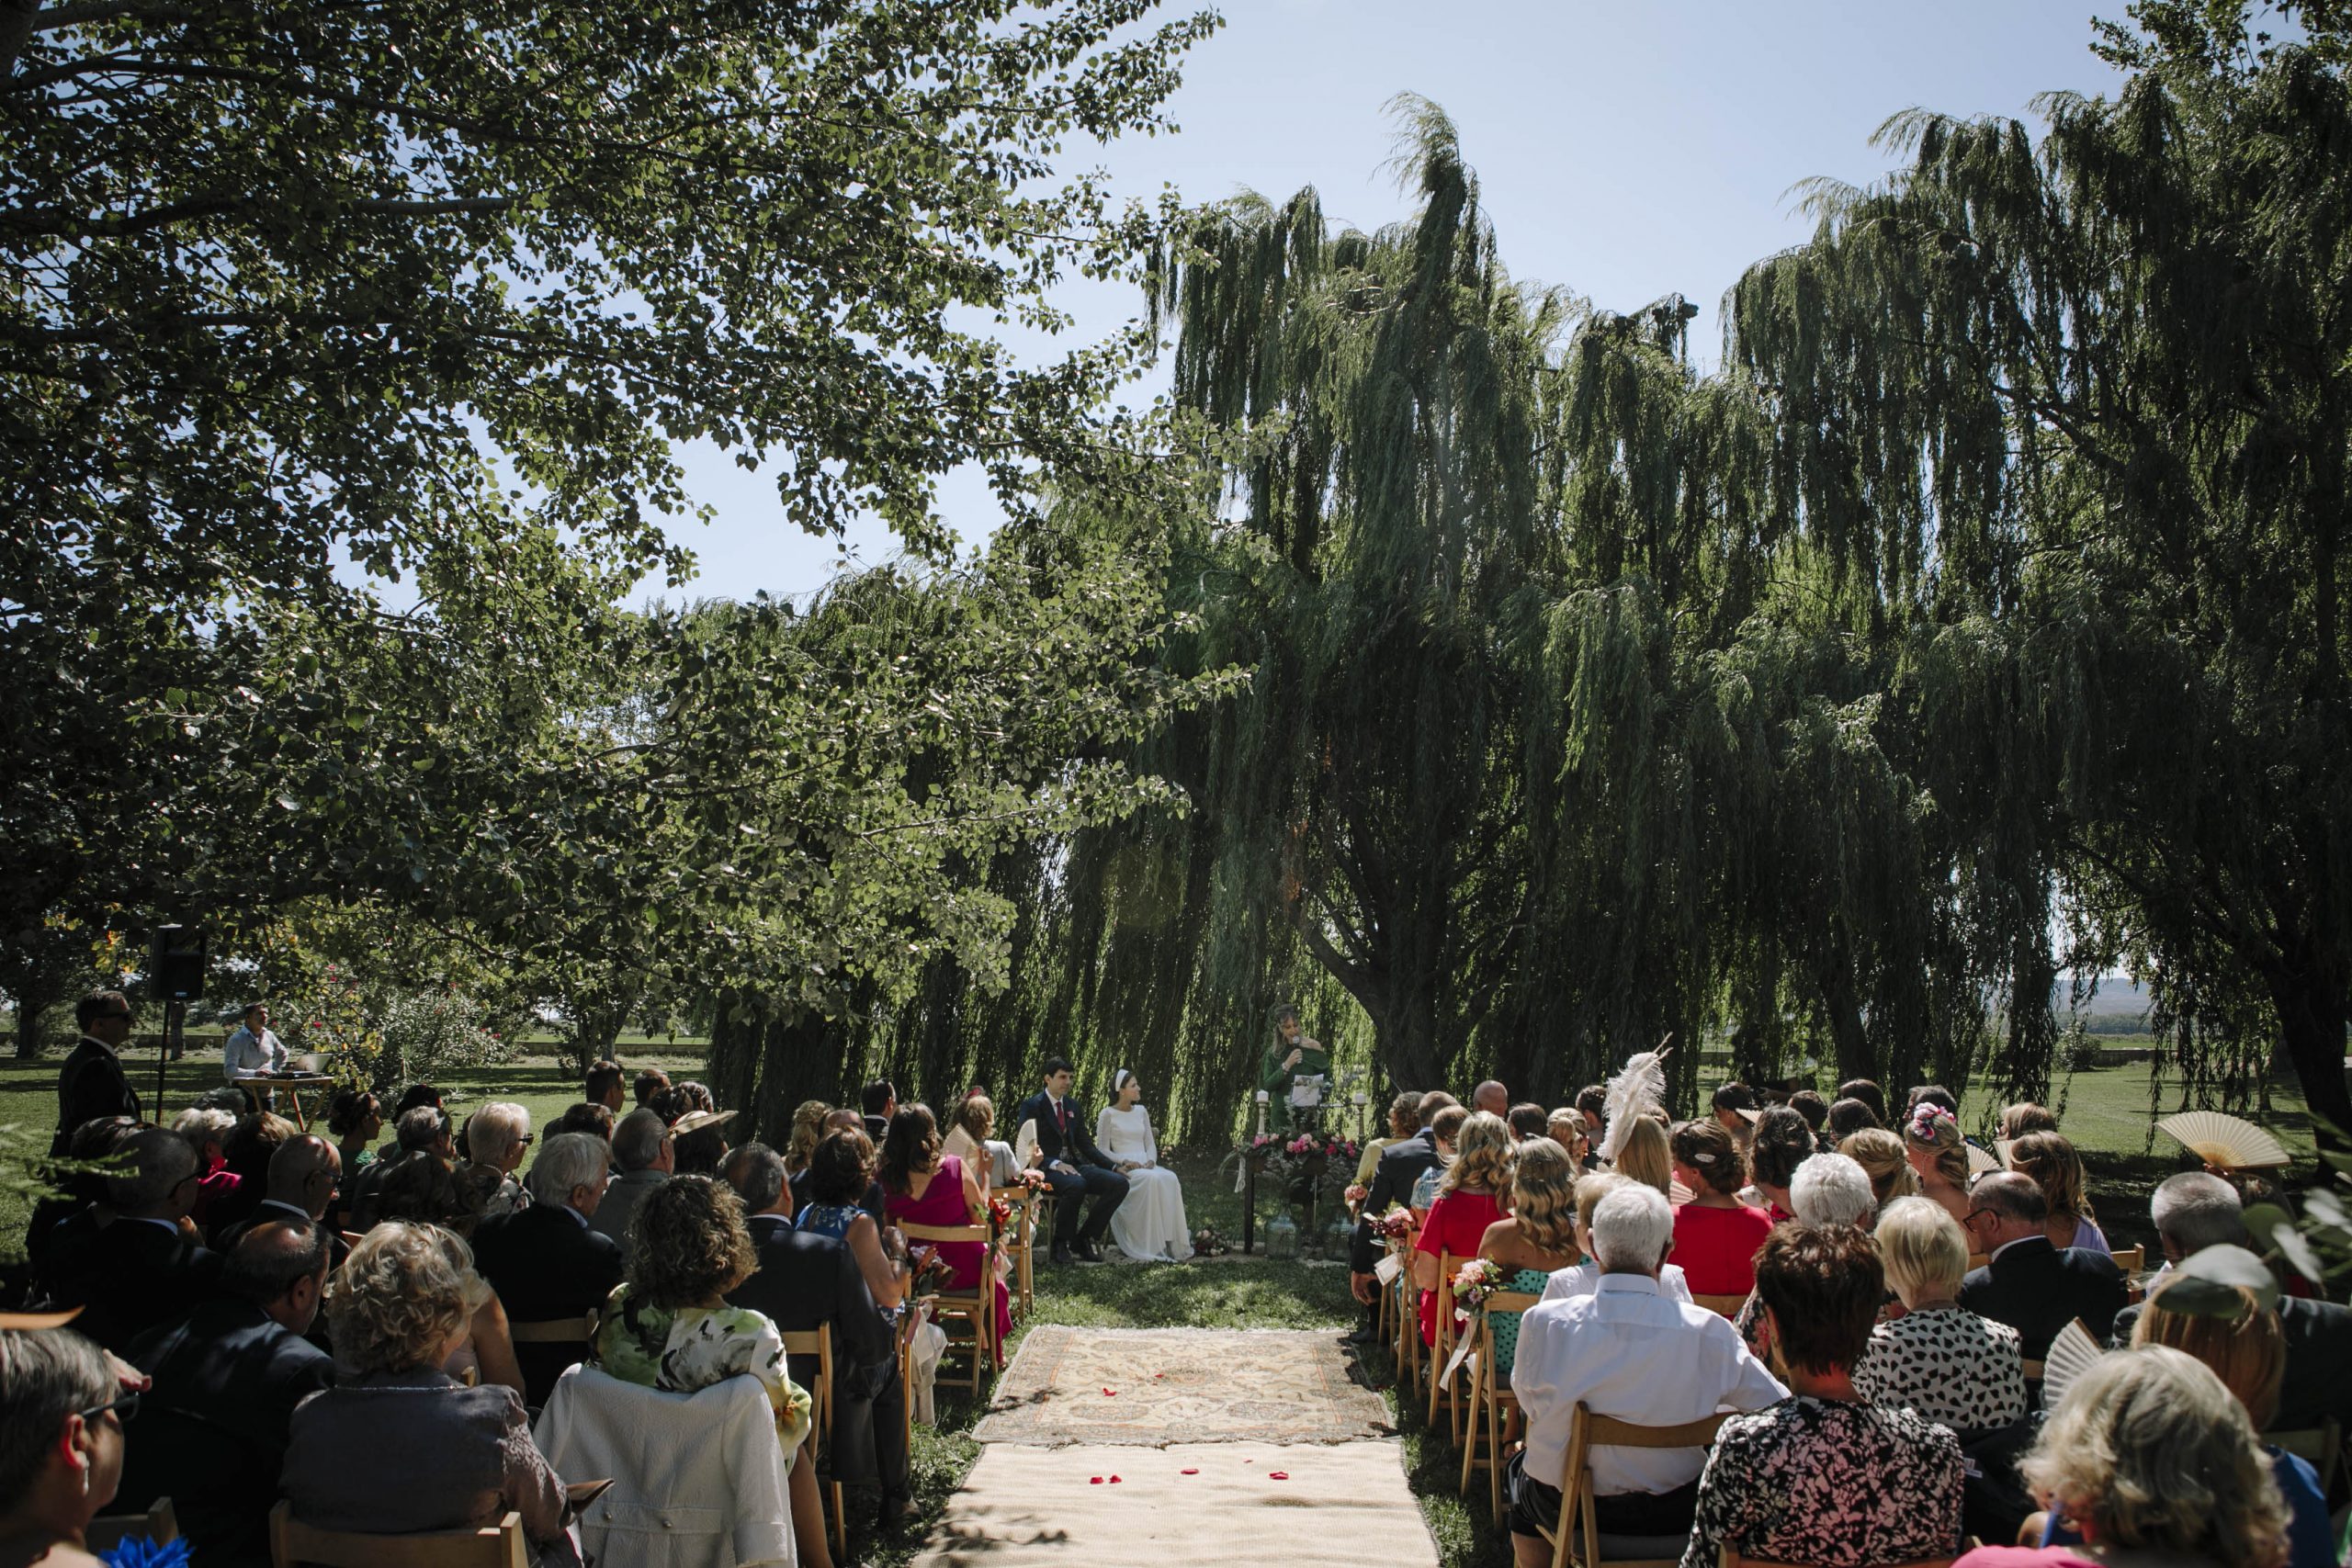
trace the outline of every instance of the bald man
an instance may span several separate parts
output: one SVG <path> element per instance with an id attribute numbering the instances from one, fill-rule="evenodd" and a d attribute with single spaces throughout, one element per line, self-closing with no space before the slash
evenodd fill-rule
<path id="1" fill-rule="evenodd" d="M 267 1169 L 266 1196 L 246 1218 L 223 1229 L 215 1239 L 215 1249 L 228 1254 L 259 1225 L 269 1222 L 321 1223 L 333 1201 L 341 1175 L 341 1155 L 334 1144 L 317 1135 L 304 1134 L 288 1140 L 272 1155 Z M 338 1268 L 349 1251 L 338 1233 L 328 1232 L 333 1265 Z"/>
<path id="2" fill-rule="evenodd" d="M 1472 1105 L 1474 1111 L 1491 1114 L 1507 1118 L 1510 1106 L 1510 1093 L 1506 1086 L 1498 1081 L 1487 1080 L 1479 1084 L 1474 1091 Z"/>

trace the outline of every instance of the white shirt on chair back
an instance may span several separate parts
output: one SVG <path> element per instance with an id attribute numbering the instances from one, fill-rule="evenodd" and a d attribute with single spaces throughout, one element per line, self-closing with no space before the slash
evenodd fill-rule
<path id="1" fill-rule="evenodd" d="M 1645 1426 L 1675 1426 L 1724 1410 L 1757 1411 L 1787 1396 L 1787 1390 L 1749 1353 L 1732 1324 L 1717 1314 L 1663 1294 L 1656 1280 L 1630 1273 L 1602 1276 L 1593 1294 L 1542 1301 L 1522 1316 L 1511 1382 L 1526 1419 L 1526 1472 L 1536 1480 L 1561 1485 L 1575 1407 L 1581 1401 L 1594 1413 Z M 1596 1448 L 1589 1462 L 1597 1494 L 1667 1493 L 1695 1480 L 1704 1466 L 1704 1450 Z"/>

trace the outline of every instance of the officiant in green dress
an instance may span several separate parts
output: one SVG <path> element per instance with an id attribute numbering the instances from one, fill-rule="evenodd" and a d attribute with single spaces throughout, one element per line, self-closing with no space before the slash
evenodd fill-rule
<path id="1" fill-rule="evenodd" d="M 1319 1043 L 1304 1035 L 1295 1008 L 1285 1005 L 1275 1014 L 1275 1037 L 1262 1056 L 1260 1083 L 1277 1112 L 1269 1122 L 1296 1129 L 1316 1124 L 1317 1112 L 1292 1106 L 1293 1083 L 1296 1077 L 1320 1076 L 1326 1079 L 1325 1090 L 1328 1095 L 1330 1055 Z"/>

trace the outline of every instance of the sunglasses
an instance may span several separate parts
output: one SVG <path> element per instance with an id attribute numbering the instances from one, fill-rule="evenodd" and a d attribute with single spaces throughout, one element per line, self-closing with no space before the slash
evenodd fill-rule
<path id="1" fill-rule="evenodd" d="M 115 1416 L 119 1423 L 128 1423 L 137 1415 L 142 1397 L 141 1391 L 132 1391 L 123 1394 L 113 1402 L 75 1413 L 86 1424 L 91 1424 L 110 1414 Z"/>

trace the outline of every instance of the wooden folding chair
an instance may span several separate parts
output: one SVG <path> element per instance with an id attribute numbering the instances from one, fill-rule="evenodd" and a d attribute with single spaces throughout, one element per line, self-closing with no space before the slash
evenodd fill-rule
<path id="1" fill-rule="evenodd" d="M 508 1511 L 496 1526 L 394 1535 L 383 1535 L 321 1529 L 294 1519 L 289 1501 L 281 1500 L 271 1512 L 269 1523 L 273 1568 L 527 1568 L 530 1559 L 519 1513 Z"/>
<path id="2" fill-rule="evenodd" d="M 1399 1271 L 1394 1286 L 1396 1301 L 1395 1356 L 1400 1396 L 1417 1397 L 1421 1385 L 1422 1352 L 1418 1322 L 1418 1288 L 1413 1280 L 1412 1266 L 1418 1237 L 1418 1229 L 1400 1238 L 1389 1239 L 1390 1254 L 1399 1259 Z"/>
<path id="3" fill-rule="evenodd" d="M 1442 1399 L 1447 1407 L 1450 1433 L 1458 1427 L 1459 1416 L 1453 1387 L 1453 1380 L 1444 1372 L 1454 1345 L 1453 1280 L 1457 1266 L 1464 1260 L 1441 1251 L 1434 1317 L 1434 1340 L 1429 1348 L 1430 1371 L 1426 1421 L 1433 1428 Z M 1419 1341 L 1418 1321 L 1413 1329 Z"/>
<path id="4" fill-rule="evenodd" d="M 1726 1294 L 1693 1294 L 1693 1300 L 1696 1304 L 1729 1320 L 1736 1322 L 1747 1299 L 1747 1293 Z"/>
<path id="5" fill-rule="evenodd" d="M 1503 1450 L 1504 1414 L 1516 1406 L 1510 1384 L 1498 1374 L 1491 1318 L 1498 1314 L 1522 1314 L 1542 1299 L 1534 1293 L 1498 1291 L 1485 1301 L 1472 1321 L 1476 1344 L 1469 1368 L 1471 1381 L 1459 1494 L 1466 1497 L 1474 1469 L 1484 1468 L 1488 1473 L 1490 1518 L 1501 1519 L 1500 1473 Z"/>
<path id="6" fill-rule="evenodd" d="M 180 1538 L 171 1497 L 159 1497 L 144 1514 L 104 1515 L 93 1518 L 84 1531 L 85 1550 L 92 1555 L 103 1555 L 130 1538 L 143 1538 L 162 1546 Z"/>
<path id="7" fill-rule="evenodd" d="M 1563 1472 L 1561 1514 L 1548 1538 L 1554 1549 L 1553 1568 L 1679 1568 L 1679 1554 L 1656 1559 L 1601 1558 L 1594 1493 L 1589 1470 L 1590 1450 L 1600 1446 L 1653 1449 L 1701 1448 L 1712 1445 L 1722 1424 L 1734 1413 L 1724 1412 L 1671 1427 L 1645 1427 L 1594 1414 L 1580 1402 L 1573 1413 L 1568 1450 Z"/>
<path id="8" fill-rule="evenodd" d="M 935 1226 L 901 1222 L 899 1228 L 910 1243 L 978 1243 L 984 1247 L 976 1285 L 965 1291 L 935 1292 L 931 1298 L 935 1319 L 949 1335 L 949 1349 L 964 1348 L 969 1352 L 968 1376 L 953 1386 L 967 1386 L 976 1395 L 993 1367 L 997 1340 L 994 1319 L 995 1264 L 1001 1243 L 990 1224 L 984 1222 L 957 1226 Z M 966 1331 L 960 1335 L 947 1324 L 950 1318 L 965 1324 Z"/>
<path id="9" fill-rule="evenodd" d="M 1012 1219 L 1008 1235 L 1004 1241 L 1004 1251 L 1012 1262 L 1015 1291 L 1012 1310 L 1024 1315 L 1031 1310 L 1034 1297 L 1034 1242 L 1039 1231 L 1040 1197 L 1024 1185 L 990 1189 L 989 1198 L 1004 1200 L 1011 1207 Z"/>
<path id="10" fill-rule="evenodd" d="M 556 1319 L 510 1322 L 508 1325 L 510 1340 L 516 1344 L 531 1343 L 580 1344 L 593 1346 L 599 1325 L 598 1314 L 592 1312 L 582 1315 Z"/>
<path id="11" fill-rule="evenodd" d="M 815 1359 L 819 1371 L 809 1389 L 812 1407 L 811 1461 L 824 1467 L 820 1472 L 820 1494 L 830 1502 L 833 1517 L 832 1531 L 836 1556 L 846 1557 L 846 1521 L 843 1484 L 830 1478 L 833 1464 L 834 1367 L 830 1330 L 820 1328 L 811 1331 L 784 1332 L 781 1336 L 787 1357 Z"/>
<path id="12" fill-rule="evenodd" d="M 2142 1272 L 2145 1267 L 2145 1248 L 2143 1245 L 2125 1249 L 2111 1251 L 2110 1256 L 2119 1269 L 2127 1276 Z"/>

